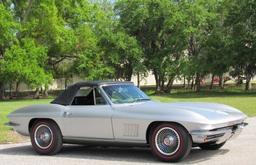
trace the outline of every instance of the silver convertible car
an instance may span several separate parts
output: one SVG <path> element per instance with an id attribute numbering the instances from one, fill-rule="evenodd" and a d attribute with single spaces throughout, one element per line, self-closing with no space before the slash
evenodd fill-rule
<path id="1" fill-rule="evenodd" d="M 53 155 L 60 151 L 63 143 L 82 144 L 109 145 L 149 146 L 153 154 L 162 161 L 178 161 L 186 157 L 189 153 L 192 147 L 200 147 L 201 149 L 212 150 L 218 149 L 224 145 L 226 141 L 238 135 L 246 124 L 244 122 L 246 115 L 234 108 L 223 104 L 207 103 L 193 103 L 187 102 L 181 103 L 162 103 L 153 101 L 139 89 L 130 82 L 90 81 L 92 82 L 81 82 L 71 85 L 49 104 L 41 105 L 33 105 L 16 110 L 8 115 L 10 121 L 6 124 L 12 127 L 19 133 L 23 135 L 30 136 L 33 147 L 39 154 Z"/>

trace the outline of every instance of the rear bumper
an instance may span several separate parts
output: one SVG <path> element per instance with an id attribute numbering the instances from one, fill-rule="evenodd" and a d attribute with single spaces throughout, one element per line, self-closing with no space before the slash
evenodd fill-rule
<path id="1" fill-rule="evenodd" d="M 201 143 L 214 142 L 218 143 L 218 144 L 226 141 L 232 138 L 232 139 L 238 136 L 242 131 L 245 126 L 249 124 L 242 122 L 244 123 L 242 123 L 227 127 L 215 129 L 207 131 L 193 131 L 191 134 L 193 141 L 193 143 Z"/>

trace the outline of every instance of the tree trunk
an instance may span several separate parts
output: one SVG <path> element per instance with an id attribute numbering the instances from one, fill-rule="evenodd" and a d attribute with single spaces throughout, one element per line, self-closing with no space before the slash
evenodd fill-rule
<path id="1" fill-rule="evenodd" d="M 133 72 L 133 69 L 131 63 L 130 63 L 126 66 L 127 72 L 125 70 L 124 72 L 125 76 L 124 74 L 126 81 L 131 81 L 132 76 Z"/>
<path id="2" fill-rule="evenodd" d="M 219 75 L 219 86 L 222 90 L 224 87 L 224 82 L 223 75 Z"/>
<path id="3" fill-rule="evenodd" d="M 187 80 L 187 87 L 185 88 L 189 89 L 191 84 L 190 85 L 191 79 L 191 77 L 188 77 Z"/>
<path id="4" fill-rule="evenodd" d="M 212 89 L 213 88 L 214 78 L 214 73 L 213 75 L 212 73 L 211 82 L 209 89 Z"/>
<path id="5" fill-rule="evenodd" d="M 140 88 L 140 75 L 141 74 L 137 73 L 137 87 Z"/>
<path id="6" fill-rule="evenodd" d="M 40 97 L 40 88 L 36 88 L 35 95 L 34 94 L 34 99 L 39 99 Z"/>
<path id="7" fill-rule="evenodd" d="M 174 78 L 175 77 L 171 78 L 170 78 L 166 86 L 166 90 L 165 88 L 164 92 L 169 94 L 171 91 L 173 86 Z"/>
<path id="8" fill-rule="evenodd" d="M 246 82 L 245 87 L 245 91 L 249 91 L 251 88 L 251 76 L 246 76 Z"/>
<path id="9" fill-rule="evenodd" d="M 48 89 L 45 89 L 44 92 L 44 96 L 47 97 L 48 97 Z"/>
<path id="10" fill-rule="evenodd" d="M 161 91 L 163 91 L 164 87 L 164 82 L 165 84 L 164 79 L 163 77 L 161 80 Z"/>
<path id="11" fill-rule="evenodd" d="M 20 81 L 18 81 L 16 83 L 15 92 L 16 98 L 17 96 L 18 98 L 19 90 Z"/>
<path id="12" fill-rule="evenodd" d="M 28 0 L 28 6 L 24 13 L 22 21 L 24 24 L 26 22 L 29 14 L 30 14 L 32 6 L 33 0 Z"/>
<path id="13" fill-rule="evenodd" d="M 48 97 L 48 85 L 45 85 L 45 88 L 43 93 L 45 97 Z"/>
<path id="14" fill-rule="evenodd" d="M 160 80 L 159 76 L 155 70 L 154 73 L 153 72 L 155 79 L 156 85 L 155 89 L 156 93 L 159 93 L 161 90 L 160 84 Z"/>
<path id="15" fill-rule="evenodd" d="M 196 73 L 195 87 L 195 91 L 198 92 L 200 92 L 201 88 L 200 81 L 201 80 L 200 75 L 199 73 Z"/>
<path id="16" fill-rule="evenodd" d="M 10 83 L 9 86 L 9 99 L 12 99 L 13 98 L 12 93 L 12 83 Z"/>
<path id="17" fill-rule="evenodd" d="M 66 90 L 67 86 L 67 78 L 65 76 L 64 81 L 64 87 Z"/>
<path id="18" fill-rule="evenodd" d="M 126 81 L 131 81 L 132 75 L 132 71 L 129 71 L 127 75 L 126 76 Z"/>
<path id="19" fill-rule="evenodd" d="M 194 87 L 194 78 L 192 76 L 192 80 L 190 89 L 192 90 Z"/>
<path id="20" fill-rule="evenodd" d="M 4 99 L 5 97 L 4 95 L 5 93 L 4 85 L 1 81 L 0 83 L 0 100 Z"/>
<path id="21" fill-rule="evenodd" d="M 183 88 L 186 88 L 186 77 L 184 75 L 183 80 Z"/>

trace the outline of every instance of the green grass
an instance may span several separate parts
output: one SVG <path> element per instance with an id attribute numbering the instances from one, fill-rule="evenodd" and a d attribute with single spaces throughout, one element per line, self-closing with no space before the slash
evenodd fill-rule
<path id="1" fill-rule="evenodd" d="M 164 102 L 212 102 L 221 103 L 225 104 L 230 105 L 239 109 L 249 116 L 256 116 L 256 92 L 243 92 L 240 90 L 233 89 L 235 90 L 224 91 L 222 90 L 215 90 L 210 92 L 206 91 L 203 91 L 199 93 L 194 92 L 190 91 L 181 90 L 175 91 L 171 94 L 166 94 L 156 95 L 151 91 L 147 91 L 147 92 L 153 100 L 158 100 Z M 7 121 L 8 123 L 7 114 L 21 107 L 34 104 L 43 104 L 48 103 L 53 99 L 41 99 L 39 100 L 24 100 L 4 101 L 0 101 L 0 143 L 17 142 L 21 140 L 19 135 L 13 133 L 10 128 L 4 125 Z"/>
<path id="2" fill-rule="evenodd" d="M 40 104 L 49 103 L 50 101 L 50 99 L 42 99 L 40 100 L 24 100 L 6 101 L 0 101 L 0 143 L 17 142 L 21 140 L 21 138 L 12 132 L 10 127 L 5 126 L 4 123 L 8 122 L 7 115 L 8 114 L 13 111 L 19 108 L 29 105 L 36 104 Z"/>
<path id="3" fill-rule="evenodd" d="M 252 92 L 236 92 L 238 91 L 224 92 L 217 91 L 211 92 L 203 91 L 199 93 L 193 92 L 176 92 L 172 94 L 168 95 L 156 95 L 152 94 L 150 95 L 152 99 L 157 100 L 164 102 L 211 102 L 220 103 L 232 106 L 242 111 L 249 116 L 256 116 L 256 93 Z"/>

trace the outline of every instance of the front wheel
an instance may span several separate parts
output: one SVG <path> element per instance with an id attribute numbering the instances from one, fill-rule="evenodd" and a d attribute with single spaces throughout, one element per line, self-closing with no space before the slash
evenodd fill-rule
<path id="1" fill-rule="evenodd" d="M 217 150 L 221 148 L 221 147 L 226 143 L 224 142 L 219 144 L 213 143 L 209 143 L 199 144 L 199 147 L 203 150 Z"/>
<path id="2" fill-rule="evenodd" d="M 192 142 L 190 136 L 186 130 L 184 128 L 177 124 L 173 124 L 169 123 L 171 124 L 162 124 L 158 126 L 154 129 L 152 130 L 150 135 L 149 142 L 151 149 L 152 153 L 159 159 L 163 161 L 175 162 L 179 161 L 184 158 L 188 155 L 190 151 L 192 146 Z"/>
<path id="3" fill-rule="evenodd" d="M 62 135 L 60 130 L 56 123 L 52 121 L 48 120 L 40 120 L 33 124 L 30 133 L 31 142 L 34 149 L 37 153 L 45 155 L 53 155 L 57 153 L 61 150 L 62 146 Z"/>

